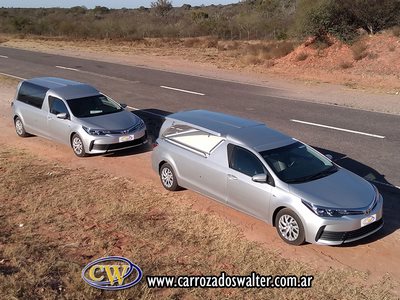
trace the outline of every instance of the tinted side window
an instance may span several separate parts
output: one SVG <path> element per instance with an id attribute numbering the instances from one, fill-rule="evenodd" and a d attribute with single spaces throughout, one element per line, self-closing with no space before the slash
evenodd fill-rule
<path id="1" fill-rule="evenodd" d="M 50 113 L 57 115 L 57 114 L 62 113 L 67 113 L 68 115 L 68 111 L 63 101 L 60 99 L 50 96 L 49 97 L 49 103 Z"/>
<path id="2" fill-rule="evenodd" d="M 48 90 L 48 89 L 28 82 L 24 82 L 20 87 L 17 98 L 20 101 L 38 108 L 41 108 L 46 94 Z"/>
<path id="3" fill-rule="evenodd" d="M 254 154 L 247 150 L 241 147 L 230 144 L 228 146 L 228 153 L 229 167 L 237 171 L 249 176 L 253 176 L 257 174 L 261 174 L 266 173 L 262 163 Z"/>

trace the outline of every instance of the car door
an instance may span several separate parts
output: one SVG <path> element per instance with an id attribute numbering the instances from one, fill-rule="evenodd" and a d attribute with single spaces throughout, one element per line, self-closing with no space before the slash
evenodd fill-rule
<path id="1" fill-rule="evenodd" d="M 65 104 L 61 99 L 49 95 L 48 100 L 48 107 L 47 122 L 47 126 L 50 138 L 63 143 L 68 143 L 71 130 L 71 124 L 69 112 Z M 58 118 L 57 115 L 64 113 L 67 115 L 67 118 L 63 119 Z"/>
<path id="2" fill-rule="evenodd" d="M 252 179 L 253 176 L 259 174 L 266 174 L 266 170 L 259 158 L 250 151 L 237 145 L 229 144 L 227 148 L 228 152 L 228 157 L 229 167 L 227 175 L 228 204 L 242 211 L 244 211 L 266 221 L 268 214 L 270 198 L 273 187 L 267 183 L 254 182 Z"/>

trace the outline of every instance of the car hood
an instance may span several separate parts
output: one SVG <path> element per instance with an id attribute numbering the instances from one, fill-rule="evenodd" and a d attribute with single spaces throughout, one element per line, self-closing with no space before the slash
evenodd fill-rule
<path id="1" fill-rule="evenodd" d="M 79 119 L 83 125 L 92 129 L 116 130 L 123 130 L 131 127 L 137 124 L 141 119 L 132 113 L 124 110 L 120 112 L 103 115 L 84 118 Z"/>
<path id="2" fill-rule="evenodd" d="M 289 188 L 292 193 L 305 200 L 313 204 L 326 207 L 351 209 L 362 208 L 369 206 L 375 197 L 375 191 L 371 184 L 355 174 L 343 168 L 339 168 L 338 171 L 328 176 L 312 181 L 299 184 L 289 184 Z"/>

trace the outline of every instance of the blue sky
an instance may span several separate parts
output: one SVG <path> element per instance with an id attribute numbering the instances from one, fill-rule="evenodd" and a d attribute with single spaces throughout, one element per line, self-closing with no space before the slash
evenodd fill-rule
<path id="1" fill-rule="evenodd" d="M 138 0 L 70 0 L 5 0 L 0 0 L 0 7 L 64 7 L 81 6 L 83 5 L 89 8 L 92 8 L 97 5 L 101 6 L 105 6 L 111 8 L 123 8 L 121 7 L 133 8 L 141 6 L 150 7 L 150 3 L 154 1 Z M 198 5 L 223 4 L 238 2 L 238 0 L 172 0 L 173 5 L 178 7 L 185 3 L 194 6 Z"/>

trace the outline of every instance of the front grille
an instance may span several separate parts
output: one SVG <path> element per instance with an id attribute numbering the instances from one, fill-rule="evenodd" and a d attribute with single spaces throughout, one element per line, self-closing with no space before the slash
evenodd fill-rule
<path id="1" fill-rule="evenodd" d="M 112 130 L 111 129 L 110 134 L 126 134 L 130 133 L 143 129 L 145 126 L 143 122 L 139 122 L 139 123 L 127 129 L 121 130 Z"/>
<path id="2" fill-rule="evenodd" d="M 375 208 L 378 202 L 378 198 L 376 196 L 374 199 L 368 207 L 363 209 L 355 210 L 347 210 L 347 214 L 350 215 L 363 215 L 367 213 L 367 214 Z"/>
<path id="3" fill-rule="evenodd" d="M 93 145 L 93 150 L 109 151 L 118 150 L 126 148 L 133 147 L 143 144 L 147 139 L 147 134 L 144 135 L 144 136 L 138 139 L 136 139 L 132 141 L 118 143 L 112 144 L 97 144 Z"/>
<path id="4" fill-rule="evenodd" d="M 346 240 L 350 240 L 358 238 L 363 236 L 377 229 L 381 226 L 383 225 L 383 218 L 382 218 L 376 222 L 373 223 L 359 229 L 352 231 L 345 232 L 323 231 L 319 238 L 317 237 L 319 239 L 330 241 L 340 241 L 345 242 Z"/>

